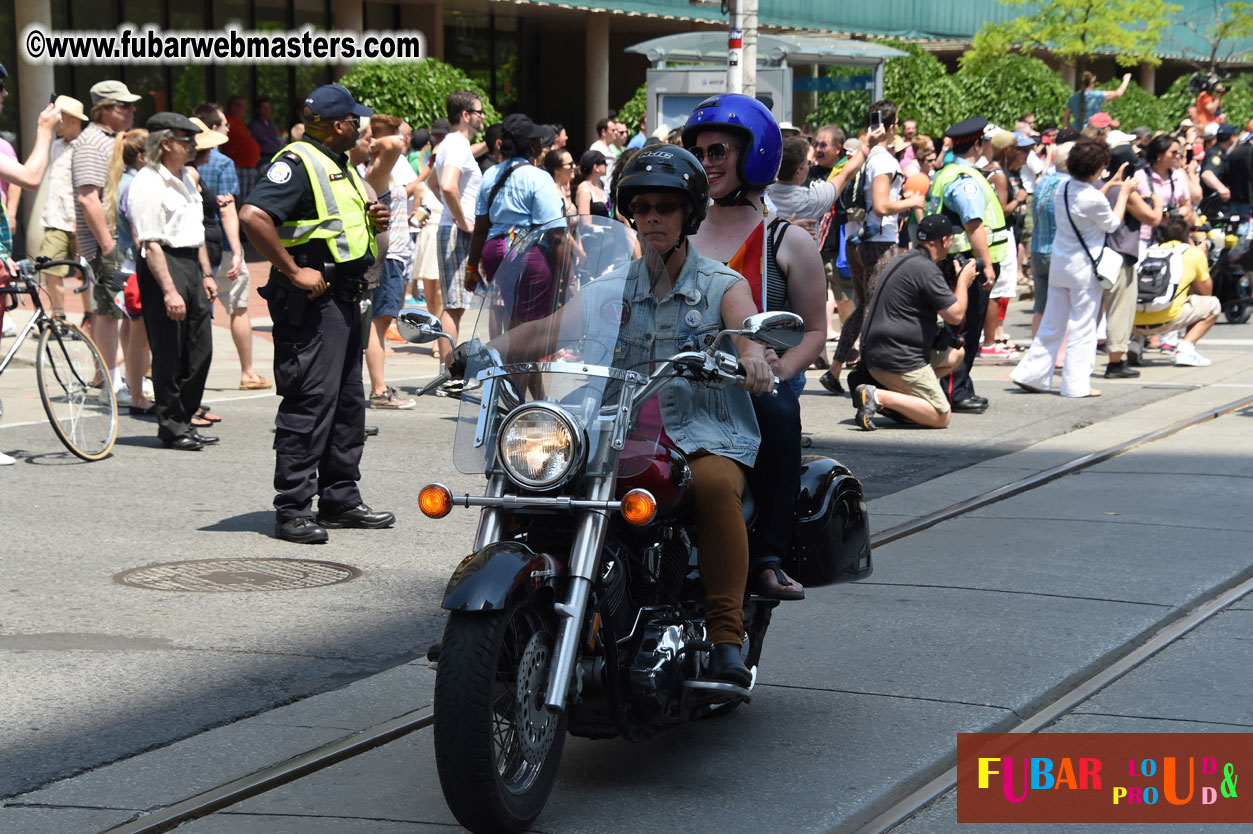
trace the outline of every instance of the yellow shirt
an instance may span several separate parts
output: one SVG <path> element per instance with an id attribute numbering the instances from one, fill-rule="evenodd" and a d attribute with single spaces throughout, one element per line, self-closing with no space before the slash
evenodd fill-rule
<path id="1" fill-rule="evenodd" d="M 1182 253 L 1183 274 L 1171 305 L 1165 310 L 1150 313 L 1136 312 L 1134 322 L 1135 327 L 1150 326 L 1168 323 L 1180 317 L 1192 283 L 1209 280 L 1208 265 L 1204 252 L 1200 247 L 1191 246 Z M 1167 246 L 1179 245 L 1179 240 L 1163 244 Z"/>

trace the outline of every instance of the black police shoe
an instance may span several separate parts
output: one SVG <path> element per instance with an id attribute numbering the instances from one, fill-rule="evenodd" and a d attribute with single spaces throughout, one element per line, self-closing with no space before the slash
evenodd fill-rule
<path id="1" fill-rule="evenodd" d="M 374 511 L 368 505 L 361 503 L 356 506 L 339 510 L 320 510 L 316 516 L 318 523 L 329 529 L 348 528 L 358 528 L 375 529 L 391 527 L 395 521 L 395 517 L 393 513 L 381 511 Z"/>
<path id="2" fill-rule="evenodd" d="M 715 645 L 710 661 L 709 668 L 710 677 L 715 680 L 729 683 L 746 688 L 752 683 L 751 673 L 744 664 L 741 655 L 741 647 L 734 644 L 725 643 Z"/>
<path id="3" fill-rule="evenodd" d="M 979 414 L 985 412 L 989 405 L 989 401 L 986 398 L 975 395 L 952 403 L 951 407 L 954 412 Z"/>
<path id="4" fill-rule="evenodd" d="M 200 451 L 203 447 L 203 443 L 189 435 L 185 435 L 172 438 L 162 438 L 162 442 L 165 448 L 170 449 L 189 451 Z"/>
<path id="5" fill-rule="evenodd" d="M 1136 378 L 1140 376 L 1140 372 L 1130 367 L 1127 359 L 1125 358 L 1118 362 L 1112 362 L 1108 363 L 1104 373 L 1104 378 Z"/>
<path id="6" fill-rule="evenodd" d="M 275 534 L 276 538 L 295 543 L 306 544 L 319 544 L 326 543 L 329 537 L 326 529 L 318 524 L 310 516 L 301 516 L 276 523 Z"/>
<path id="7" fill-rule="evenodd" d="M 188 436 L 197 442 L 203 445 L 212 445 L 220 443 L 220 438 L 216 436 L 210 436 L 204 435 L 193 429 Z"/>

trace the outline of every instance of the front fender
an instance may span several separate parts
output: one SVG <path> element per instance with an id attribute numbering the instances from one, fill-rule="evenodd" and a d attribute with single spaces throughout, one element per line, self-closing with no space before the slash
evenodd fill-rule
<path id="1" fill-rule="evenodd" d="M 446 588 L 442 608 L 454 611 L 487 611 L 502 610 L 518 598 L 527 596 L 545 587 L 554 587 L 567 573 L 565 564 L 550 555 L 537 553 L 525 544 L 518 542 L 499 542 L 488 545 L 465 558 L 456 568 Z"/>

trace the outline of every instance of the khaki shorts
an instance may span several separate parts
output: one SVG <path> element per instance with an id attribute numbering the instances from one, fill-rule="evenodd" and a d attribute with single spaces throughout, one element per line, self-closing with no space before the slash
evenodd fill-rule
<path id="1" fill-rule="evenodd" d="M 73 259 L 77 257 L 77 246 L 75 233 L 51 228 L 44 228 L 42 238 L 37 257 L 46 257 L 52 260 L 58 260 Z M 57 266 L 46 271 L 50 274 L 66 278 L 70 273 L 71 268 L 67 266 Z"/>
<path id="2" fill-rule="evenodd" d="M 827 283 L 835 301 L 856 301 L 851 277 L 847 278 L 840 274 L 834 264 L 834 256 L 830 260 L 824 256 L 823 261 Z"/>
<path id="3" fill-rule="evenodd" d="M 934 369 L 943 363 L 948 351 L 931 351 L 931 364 L 900 374 L 869 368 L 870 375 L 885 389 L 898 393 L 918 397 L 926 401 L 941 414 L 949 412 L 951 408 L 937 377 Z"/>
<path id="4" fill-rule="evenodd" d="M 223 252 L 223 260 L 215 274 L 215 281 L 217 285 L 217 295 L 229 315 L 241 310 L 246 311 L 249 303 L 250 279 L 246 262 L 241 261 L 241 271 L 233 282 L 226 277 L 233 257 L 231 253 Z"/>
<path id="5" fill-rule="evenodd" d="M 1186 329 L 1208 318 L 1218 316 L 1222 311 L 1222 303 L 1213 295 L 1190 295 L 1185 301 L 1180 316 L 1169 322 L 1161 324 L 1135 327 L 1134 332 L 1141 335 L 1151 335 Z"/>
<path id="6" fill-rule="evenodd" d="M 122 287 L 114 288 L 113 283 L 120 279 L 121 254 L 120 247 L 115 245 L 113 250 L 107 257 L 98 252 L 89 262 L 95 274 L 95 284 L 92 290 L 95 305 L 96 315 L 103 315 L 120 320 L 124 318 L 125 314 L 115 301 L 115 297 Z M 123 287 L 125 282 L 123 278 L 121 282 Z"/>

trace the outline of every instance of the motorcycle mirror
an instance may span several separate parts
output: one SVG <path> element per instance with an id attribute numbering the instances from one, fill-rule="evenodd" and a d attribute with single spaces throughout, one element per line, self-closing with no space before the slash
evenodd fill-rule
<path id="1" fill-rule="evenodd" d="M 746 337 L 776 349 L 794 349 L 802 341 L 805 332 L 803 320 L 798 314 L 787 312 L 765 312 L 750 316 L 743 321 L 740 334 Z"/>
<path id="2" fill-rule="evenodd" d="M 426 311 L 409 311 L 401 314 L 397 320 L 397 328 L 402 337 L 410 343 L 421 344 L 437 340 L 443 333 L 439 318 Z"/>

